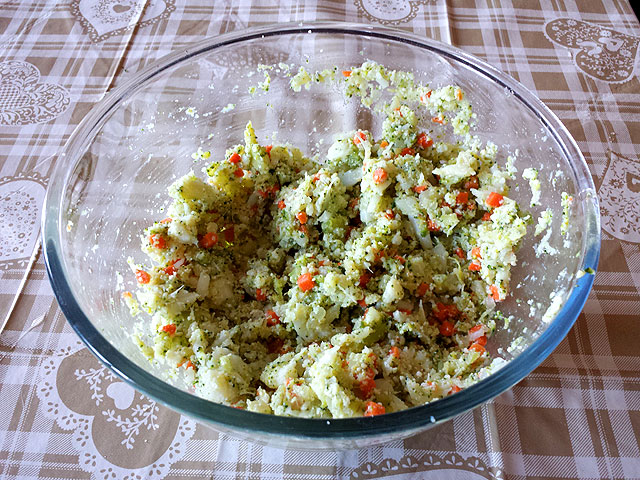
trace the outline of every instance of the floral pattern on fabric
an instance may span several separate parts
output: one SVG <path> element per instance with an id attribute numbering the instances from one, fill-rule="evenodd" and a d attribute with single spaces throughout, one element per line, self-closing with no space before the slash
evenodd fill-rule
<path id="1" fill-rule="evenodd" d="M 175 9 L 175 0 L 72 0 L 71 5 L 71 14 L 79 21 L 94 43 L 99 43 L 113 36 L 120 35 L 136 27 L 143 27 L 148 26 L 168 17 Z"/>
<path id="2" fill-rule="evenodd" d="M 593 78 L 609 82 L 624 82 L 630 79 L 634 74 L 639 38 L 632 36 L 591 23 L 567 18 L 553 19 L 545 25 L 545 34 L 553 42 L 566 48 L 577 50 L 574 57 L 575 63 L 584 73 Z"/>
<path id="3" fill-rule="evenodd" d="M 420 5 L 425 5 L 432 2 L 428 0 L 355 0 L 355 5 L 360 13 L 365 16 L 368 20 L 385 25 L 398 25 L 408 22 L 416 17 L 420 9 Z"/>
<path id="4" fill-rule="evenodd" d="M 40 381 L 37 393 L 45 416 L 53 418 L 62 429 L 73 431 L 72 444 L 79 456 L 79 463 L 83 470 L 94 474 L 96 479 L 119 478 L 161 478 L 167 474 L 172 464 L 181 459 L 186 449 L 186 443 L 194 433 L 196 426 L 195 422 L 159 404 L 136 391 L 101 365 L 87 349 L 75 347 L 62 348 L 43 362 L 40 373 Z M 147 448 L 150 443 L 154 444 L 154 449 Z"/>
<path id="5" fill-rule="evenodd" d="M 640 226 L 637 221 L 640 217 L 640 163 L 615 152 L 610 152 L 610 159 L 600 187 L 598 192 L 601 204 L 602 226 L 605 230 L 618 239 L 634 243 L 640 243 Z"/>
<path id="6" fill-rule="evenodd" d="M 0 125 L 27 125 L 45 123 L 57 117 L 66 111 L 70 103 L 70 97 L 68 91 L 62 86 L 49 83 L 40 83 L 40 72 L 37 67 L 27 62 L 15 60 L 0 62 Z"/>

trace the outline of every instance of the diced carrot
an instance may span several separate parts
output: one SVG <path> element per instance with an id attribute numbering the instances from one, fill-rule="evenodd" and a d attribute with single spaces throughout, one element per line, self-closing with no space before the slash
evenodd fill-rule
<path id="1" fill-rule="evenodd" d="M 183 258 L 179 258 L 181 259 L 176 259 L 171 261 L 168 266 L 164 268 L 164 272 L 168 275 L 170 275 L 170 276 L 175 274 L 178 268 L 179 268 L 186 263 L 187 263 L 185 259 Z"/>
<path id="2" fill-rule="evenodd" d="M 357 385 L 355 391 L 356 396 L 362 400 L 366 399 L 370 397 L 375 387 L 375 380 L 371 377 L 366 377 L 360 381 Z"/>
<path id="3" fill-rule="evenodd" d="M 128 291 L 126 291 L 122 293 L 122 296 L 125 298 L 133 298 L 132 293 Z"/>
<path id="4" fill-rule="evenodd" d="M 405 264 L 406 263 L 406 259 L 400 255 L 394 255 L 394 259 L 398 260 L 401 264 Z"/>
<path id="5" fill-rule="evenodd" d="M 408 147 L 403 149 L 402 150 L 400 154 L 402 156 L 408 155 L 415 156 L 415 150 L 411 148 Z"/>
<path id="6" fill-rule="evenodd" d="M 191 369 L 195 370 L 196 368 L 194 364 L 189 360 L 188 360 L 186 364 L 185 369 L 191 368 Z"/>
<path id="7" fill-rule="evenodd" d="M 464 204 L 468 203 L 469 197 L 469 193 L 467 192 L 460 192 L 456 197 L 456 203 L 459 204 Z"/>
<path id="8" fill-rule="evenodd" d="M 440 324 L 439 329 L 439 331 L 441 335 L 446 336 L 451 336 L 453 335 L 455 331 L 455 327 L 453 323 L 447 320 L 445 320 Z"/>
<path id="9" fill-rule="evenodd" d="M 307 222 L 308 218 L 306 212 L 302 211 L 298 213 L 297 212 L 296 217 L 300 223 L 304 225 Z"/>
<path id="10" fill-rule="evenodd" d="M 426 190 L 428 187 L 425 185 L 421 185 L 413 187 L 413 191 L 414 191 L 419 194 Z"/>
<path id="11" fill-rule="evenodd" d="M 199 237 L 199 242 L 198 242 L 200 247 L 208 249 L 211 248 L 217 244 L 218 240 L 218 235 L 214 232 L 209 232 Z"/>
<path id="12" fill-rule="evenodd" d="M 175 274 L 176 272 L 173 262 L 163 269 L 163 270 L 167 275 L 171 276 Z"/>
<path id="13" fill-rule="evenodd" d="M 455 253 L 458 257 L 462 259 L 466 258 L 466 255 L 463 249 L 459 247 L 455 249 Z"/>
<path id="14" fill-rule="evenodd" d="M 268 310 L 266 313 L 267 320 L 266 321 L 267 326 L 271 327 L 281 323 L 280 321 L 280 317 L 278 316 L 274 310 Z"/>
<path id="15" fill-rule="evenodd" d="M 240 168 L 237 168 L 233 173 L 235 177 L 240 178 L 244 176 L 244 170 Z"/>
<path id="16" fill-rule="evenodd" d="M 480 271 L 481 269 L 481 264 L 478 262 L 474 261 L 470 263 L 468 269 L 471 271 Z"/>
<path id="17" fill-rule="evenodd" d="M 433 117 L 432 120 L 432 122 L 440 124 L 442 124 L 444 123 L 444 119 L 441 117 Z"/>
<path id="18" fill-rule="evenodd" d="M 234 225 L 229 225 L 224 232 L 224 237 L 226 241 L 230 243 L 234 241 L 235 237 L 235 230 Z"/>
<path id="19" fill-rule="evenodd" d="M 433 144 L 433 140 L 427 137 L 426 133 L 425 132 L 421 132 L 417 137 L 416 141 L 417 145 L 424 149 L 425 149 L 432 146 Z"/>
<path id="20" fill-rule="evenodd" d="M 360 277 L 359 281 L 359 285 L 361 288 L 365 288 L 370 280 L 371 280 L 372 275 L 368 272 L 364 272 Z"/>
<path id="21" fill-rule="evenodd" d="M 426 101 L 425 97 L 429 99 L 432 93 L 432 92 L 430 89 L 429 91 L 425 93 L 426 94 L 420 97 L 421 102 L 426 103 Z"/>
<path id="22" fill-rule="evenodd" d="M 471 254 L 472 258 L 476 258 L 480 259 L 482 258 L 481 253 L 481 249 L 478 247 L 473 247 L 471 251 Z"/>
<path id="23" fill-rule="evenodd" d="M 461 388 L 456 385 L 452 385 L 450 391 L 451 395 L 452 393 L 456 393 L 462 390 L 461 389 Z"/>
<path id="24" fill-rule="evenodd" d="M 436 232 L 441 230 L 441 229 L 437 224 L 437 223 L 430 219 L 428 219 L 428 229 L 433 232 Z"/>
<path id="25" fill-rule="evenodd" d="M 343 370 L 346 370 L 349 366 L 349 362 L 345 361 L 347 360 L 342 360 L 342 363 L 339 365 L 341 365 Z M 351 324 L 347 324 L 346 330 L 347 328 L 347 333 L 352 333 L 348 330 L 351 326 Z M 353 332 L 353 327 L 352 330 Z"/>
<path id="26" fill-rule="evenodd" d="M 401 355 L 401 350 L 396 346 L 392 346 L 390 349 L 389 353 L 392 357 L 397 358 L 399 358 Z"/>
<path id="27" fill-rule="evenodd" d="M 345 70 L 343 71 L 342 72 L 343 76 L 346 77 L 350 77 L 352 72 L 349 70 Z"/>
<path id="28" fill-rule="evenodd" d="M 281 211 L 282 210 L 286 208 L 286 205 L 284 201 L 282 200 L 281 199 L 278 203 L 278 207 Z"/>
<path id="29" fill-rule="evenodd" d="M 485 212 L 482 218 L 483 221 L 487 221 L 491 220 L 491 213 L 489 212 Z"/>
<path id="30" fill-rule="evenodd" d="M 387 180 L 388 176 L 387 171 L 380 167 L 373 172 L 373 177 L 374 183 L 378 185 L 383 183 Z"/>
<path id="31" fill-rule="evenodd" d="M 469 178 L 465 183 L 463 188 L 467 190 L 480 188 L 479 187 L 479 182 L 478 177 L 474 175 L 474 176 L 469 177 Z"/>
<path id="32" fill-rule="evenodd" d="M 500 206 L 504 203 L 504 197 L 500 194 L 495 192 L 491 192 L 487 198 L 486 201 L 487 205 L 494 208 Z"/>
<path id="33" fill-rule="evenodd" d="M 263 199 L 267 199 L 270 195 L 274 195 L 280 188 L 278 184 L 275 184 L 271 187 L 265 188 L 265 190 L 256 190 L 256 191 Z"/>
<path id="34" fill-rule="evenodd" d="M 464 100 L 463 99 L 463 93 L 461 89 L 458 89 L 456 92 L 456 97 L 458 101 Z"/>
<path id="35" fill-rule="evenodd" d="M 163 236 L 159 234 L 151 234 L 149 238 L 149 243 L 154 247 L 158 249 L 164 249 L 166 246 L 166 242 Z"/>
<path id="36" fill-rule="evenodd" d="M 375 387 L 375 381 L 374 379 L 376 374 L 375 370 L 370 366 L 364 373 L 363 377 L 357 377 L 358 382 L 356 386 L 356 396 L 361 399 L 365 399 L 370 397 Z M 372 353 L 375 359 L 375 354 Z"/>
<path id="37" fill-rule="evenodd" d="M 367 304 L 366 305 L 366 301 L 364 297 L 363 298 L 357 301 L 358 305 L 362 307 L 362 308 L 366 308 Z"/>
<path id="38" fill-rule="evenodd" d="M 166 324 L 168 325 L 164 325 L 161 330 L 166 333 L 167 333 L 170 335 L 174 335 L 176 331 L 177 328 L 175 324 Z"/>
<path id="39" fill-rule="evenodd" d="M 436 319 L 440 321 L 444 321 L 450 318 L 456 318 L 460 312 L 455 304 L 449 304 L 449 305 L 438 302 L 436 305 L 436 309 L 433 310 L 433 314 L 436 318 Z"/>
<path id="40" fill-rule="evenodd" d="M 159 222 L 164 224 L 166 223 L 170 223 L 172 220 L 172 218 L 168 217 Z"/>
<path id="41" fill-rule="evenodd" d="M 184 358 L 175 366 L 178 368 L 185 364 L 188 361 L 186 360 L 188 359 Z"/>
<path id="42" fill-rule="evenodd" d="M 390 144 L 385 140 L 384 140 L 380 142 L 380 148 L 385 148 Z"/>
<path id="43" fill-rule="evenodd" d="M 300 275 L 297 280 L 297 284 L 301 291 L 306 292 L 310 290 L 315 286 L 315 282 L 311 273 L 306 273 Z"/>
<path id="44" fill-rule="evenodd" d="M 484 331 L 485 326 L 481 324 L 477 324 L 469 330 L 470 335 L 471 334 L 474 334 L 479 331 Z"/>
<path id="45" fill-rule="evenodd" d="M 151 278 L 151 276 L 146 271 L 140 270 L 136 270 L 135 275 L 136 278 L 139 284 L 146 284 L 150 282 Z"/>
<path id="46" fill-rule="evenodd" d="M 237 164 L 242 160 L 241 156 L 237 153 L 233 153 L 229 158 L 229 162 L 233 164 Z"/>
<path id="47" fill-rule="evenodd" d="M 469 346 L 469 350 L 472 350 L 482 354 L 486 351 L 484 347 L 480 344 L 477 342 L 476 342 Z"/>
<path id="48" fill-rule="evenodd" d="M 267 296 L 260 288 L 256 289 L 256 299 L 259 301 L 265 301 L 267 298 Z"/>
<path id="49" fill-rule="evenodd" d="M 395 214 L 392 209 L 391 211 L 390 209 L 386 211 L 383 214 L 385 217 L 386 218 L 390 220 L 395 218 Z"/>
<path id="50" fill-rule="evenodd" d="M 471 344 L 477 343 L 482 346 L 486 345 L 487 341 L 487 337 L 485 333 L 487 328 L 482 324 L 478 324 L 470 329 L 468 333 L 468 337 Z"/>
<path id="51" fill-rule="evenodd" d="M 353 143 L 357 145 L 358 144 L 367 139 L 365 132 L 359 131 L 354 135 L 353 139 Z"/>
<path id="52" fill-rule="evenodd" d="M 424 282 L 417 287 L 416 292 L 416 296 L 421 297 L 423 297 L 429 290 L 429 284 Z"/>
<path id="53" fill-rule="evenodd" d="M 365 411 L 364 416 L 372 416 L 381 415 L 386 413 L 385 407 L 380 403 L 369 401 L 371 402 L 367 402 Z"/>
<path id="54" fill-rule="evenodd" d="M 268 155 L 270 156 L 270 153 L 273 147 L 272 145 L 267 145 L 266 147 L 265 145 L 265 150 Z"/>
<path id="55" fill-rule="evenodd" d="M 500 294 L 498 287 L 495 285 L 491 285 L 490 288 L 491 293 L 491 297 L 496 301 L 501 301 Z"/>

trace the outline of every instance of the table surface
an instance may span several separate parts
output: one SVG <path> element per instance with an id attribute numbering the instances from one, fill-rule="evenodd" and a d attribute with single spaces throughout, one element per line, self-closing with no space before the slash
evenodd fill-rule
<path id="1" fill-rule="evenodd" d="M 4 0 L 0 8 L 0 321 L 15 296 L 37 238 L 43 198 L 57 153 L 90 108 L 132 71 L 202 38 L 256 25 L 319 20 L 352 21 L 393 26 L 452 44 L 493 64 L 538 94 L 570 130 L 584 154 L 600 195 L 602 219 L 602 254 L 594 288 L 573 329 L 548 359 L 522 382 L 493 401 L 423 434 L 387 445 L 345 452 L 303 453 L 254 445 L 217 433 L 140 395 L 99 364 L 68 326 L 52 294 L 40 254 L 0 342 L 0 478 L 314 478 L 416 478 L 483 478 L 640 478 L 640 351 L 637 339 L 640 316 L 640 86 L 637 70 L 640 27 L 627 0 L 591 0 L 583 3 L 560 0 L 362 0 L 299 2 L 284 1 L 274 8 L 253 1 L 227 2 L 164 0 Z"/>

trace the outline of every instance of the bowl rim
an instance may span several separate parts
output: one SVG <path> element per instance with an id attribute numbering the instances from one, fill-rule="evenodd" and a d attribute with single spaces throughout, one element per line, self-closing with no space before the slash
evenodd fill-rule
<path id="1" fill-rule="evenodd" d="M 54 294 L 68 322 L 95 356 L 129 384 L 149 397 L 174 410 L 225 431 L 312 440 L 351 439 L 388 435 L 402 436 L 445 421 L 474 408 L 507 390 L 524 378 L 546 358 L 567 334 L 584 306 L 593 283 L 594 275 L 585 275 L 576 281 L 566 302 L 548 327 L 529 347 L 499 370 L 475 384 L 455 394 L 424 405 L 380 416 L 337 419 L 310 419 L 261 414 L 217 404 L 176 388 L 147 372 L 110 344 L 83 312 L 73 295 L 60 254 L 61 234 L 61 213 L 60 204 L 66 181 L 77 161 L 79 151 L 115 109 L 148 81 L 167 69 L 221 47 L 265 37 L 311 33 L 361 36 L 402 43 L 435 52 L 449 59 L 463 64 L 507 89 L 526 107 L 536 115 L 561 148 L 573 170 L 585 216 L 585 229 L 582 242 L 583 259 L 581 269 L 597 269 L 600 247 L 600 217 L 595 187 L 586 163 L 574 139 L 555 114 L 522 84 L 489 64 L 453 46 L 414 34 L 386 27 L 344 22 L 278 23 L 267 27 L 253 27 L 205 39 L 186 48 L 169 54 L 147 66 L 105 95 L 78 125 L 64 146 L 53 171 L 45 199 L 42 220 L 42 233 L 45 264 Z"/>

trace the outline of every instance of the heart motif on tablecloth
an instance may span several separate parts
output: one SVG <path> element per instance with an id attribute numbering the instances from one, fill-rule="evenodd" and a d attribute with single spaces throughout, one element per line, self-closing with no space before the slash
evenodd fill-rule
<path id="1" fill-rule="evenodd" d="M 115 13 L 117 14 L 121 14 L 131 9 L 132 8 L 131 5 L 127 5 L 115 4 L 112 8 Z"/>
<path id="2" fill-rule="evenodd" d="M 117 409 L 124 410 L 129 408 L 133 402 L 135 394 L 135 390 L 124 382 L 116 382 L 109 384 L 105 392 L 107 396 L 111 398 L 114 402 L 114 404 Z"/>
<path id="3" fill-rule="evenodd" d="M 38 374 L 38 386 L 37 393 L 44 416 L 53 419 L 62 430 L 72 432 L 71 444 L 77 453 L 79 466 L 96 480 L 162 478 L 168 474 L 172 464 L 180 460 L 186 450 L 186 444 L 195 432 L 196 423 L 141 394 L 119 379 L 78 342 L 55 351 L 44 359 Z"/>
<path id="4" fill-rule="evenodd" d="M 0 227 L 0 269 L 21 268 L 26 266 L 36 243 L 39 230 L 41 210 L 45 195 L 46 187 L 46 181 L 35 172 L 0 178 Z"/>
<path id="5" fill-rule="evenodd" d="M 96 43 L 101 42 L 110 37 L 118 35 L 137 26 L 142 27 L 148 26 L 168 17 L 175 9 L 175 0 L 72 0 L 71 5 L 71 13 L 81 24 L 87 32 L 91 40 Z"/>
<path id="6" fill-rule="evenodd" d="M 354 3 L 360 13 L 370 20 L 385 25 L 398 25 L 409 21 L 416 17 L 420 4 L 428 4 L 430 0 L 355 0 Z"/>
<path id="7" fill-rule="evenodd" d="M 559 18 L 548 22 L 545 26 L 545 34 L 549 40 L 563 47 L 576 51 L 574 58 L 576 65 L 587 75 L 596 79 L 614 83 L 626 82 L 633 77 L 640 38 L 626 34 L 591 23 L 568 18 Z"/>
<path id="8" fill-rule="evenodd" d="M 615 152 L 610 152 L 610 158 L 605 173 L 598 191 L 600 201 L 602 228 L 616 238 L 633 243 L 640 243 L 640 227 L 637 222 L 640 217 L 640 162 L 624 156 Z"/>
<path id="9" fill-rule="evenodd" d="M 64 112 L 70 104 L 70 96 L 67 90 L 59 85 L 48 83 L 40 83 L 40 73 L 37 67 L 27 62 L 15 60 L 0 62 L 0 125 L 26 125 L 43 123 L 52 120 Z"/>

